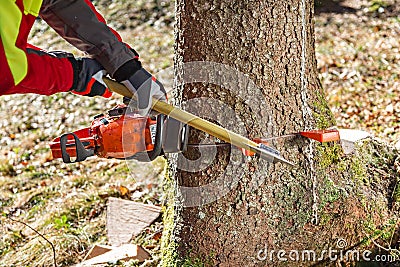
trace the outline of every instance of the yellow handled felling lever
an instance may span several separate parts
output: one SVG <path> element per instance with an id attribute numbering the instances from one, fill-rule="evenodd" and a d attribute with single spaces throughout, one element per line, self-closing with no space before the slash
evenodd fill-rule
<path id="1" fill-rule="evenodd" d="M 285 159 L 264 144 L 259 144 L 249 139 L 199 117 L 175 107 L 165 102 L 153 98 L 152 105 L 152 109 L 158 112 L 168 116 L 202 131 L 242 149 L 248 150 L 257 154 L 262 158 L 274 163 L 279 162 L 294 166 L 294 164 Z M 133 98 L 133 93 L 122 84 L 105 77 L 103 79 L 109 89 L 113 92 L 129 98 Z"/>

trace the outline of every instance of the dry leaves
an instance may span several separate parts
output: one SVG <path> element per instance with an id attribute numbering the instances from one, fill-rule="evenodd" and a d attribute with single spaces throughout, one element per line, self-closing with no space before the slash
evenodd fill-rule
<path id="1" fill-rule="evenodd" d="M 374 134 L 387 140 L 393 142 L 400 138 L 400 43 L 398 38 L 400 31 L 400 25 L 397 17 L 398 13 L 390 4 L 395 1 L 389 1 L 384 8 L 372 8 L 370 1 L 344 1 L 341 5 L 347 5 L 355 9 L 357 13 L 324 13 L 316 17 L 316 49 L 320 78 L 326 91 L 328 100 L 340 126 L 343 127 L 368 130 Z"/>

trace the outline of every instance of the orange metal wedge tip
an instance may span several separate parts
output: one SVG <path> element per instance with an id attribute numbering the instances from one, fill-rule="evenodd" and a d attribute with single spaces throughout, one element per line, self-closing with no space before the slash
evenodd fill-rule
<path id="1" fill-rule="evenodd" d="M 299 134 L 305 137 L 321 142 L 326 142 L 339 141 L 340 139 L 339 131 L 336 129 L 332 129 L 330 130 L 315 130 L 300 132 Z"/>

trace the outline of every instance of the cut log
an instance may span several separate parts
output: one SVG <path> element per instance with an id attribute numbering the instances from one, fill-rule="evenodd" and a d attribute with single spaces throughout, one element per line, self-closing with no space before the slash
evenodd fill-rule
<path id="1" fill-rule="evenodd" d="M 118 246 L 129 243 L 132 238 L 140 233 L 155 220 L 159 217 L 161 211 L 160 207 L 117 198 L 109 198 L 107 210 L 107 234 L 109 242 L 112 246 Z"/>

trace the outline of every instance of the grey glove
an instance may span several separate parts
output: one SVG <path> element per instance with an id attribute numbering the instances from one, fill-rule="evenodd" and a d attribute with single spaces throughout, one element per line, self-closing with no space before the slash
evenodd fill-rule
<path id="1" fill-rule="evenodd" d="M 166 92 L 163 85 L 155 78 L 141 66 L 140 62 L 136 59 L 134 59 L 123 65 L 114 75 L 115 79 L 120 82 L 124 84 L 134 95 L 135 101 L 132 101 L 135 103 L 137 111 L 142 115 L 148 115 L 151 109 L 152 105 L 152 99 L 155 99 L 159 101 L 166 101 Z"/>

